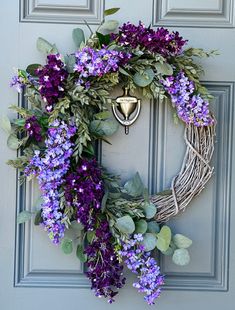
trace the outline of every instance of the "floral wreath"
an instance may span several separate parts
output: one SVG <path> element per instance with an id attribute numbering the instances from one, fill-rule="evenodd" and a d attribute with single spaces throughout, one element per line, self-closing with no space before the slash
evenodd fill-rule
<path id="1" fill-rule="evenodd" d="M 34 224 L 42 226 L 54 244 L 59 244 L 65 254 L 70 254 L 76 245 L 76 256 L 87 266 L 86 273 L 91 282 L 91 287 L 97 297 L 106 297 L 109 303 L 113 302 L 115 296 L 125 283 L 123 272 L 124 265 L 136 275 L 137 279 L 133 286 L 140 292 L 145 294 L 144 300 L 151 306 L 160 294 L 164 279 L 152 250 L 156 250 L 165 255 L 171 255 L 174 263 L 183 266 L 190 262 L 188 248 L 193 243 L 189 238 L 181 234 L 172 234 L 170 227 L 163 223 L 186 207 L 195 195 L 199 194 L 211 176 L 213 170 L 209 164 L 213 153 L 215 120 L 209 110 L 209 102 L 211 98 L 206 88 L 198 81 L 203 69 L 194 61 L 194 57 L 207 57 L 215 53 L 193 48 L 183 49 L 187 42 L 176 32 L 170 32 L 164 28 L 153 29 L 140 22 L 137 26 L 130 23 L 124 23 L 117 31 L 118 21 L 104 19 L 96 32 L 86 40 L 80 27 L 73 30 L 73 38 L 77 48 L 75 53 L 63 57 L 58 51 L 56 46 L 39 37 L 36 48 L 48 55 L 46 65 L 33 64 L 28 66 L 26 70 L 17 69 L 17 75 L 12 78 L 11 85 L 26 97 L 29 103 L 28 107 L 11 106 L 18 114 L 18 118 L 10 120 L 4 116 L 2 126 L 10 134 L 7 143 L 10 148 L 19 150 L 19 156 L 14 160 L 9 160 L 9 164 L 21 170 L 21 181 L 36 177 L 41 193 L 41 208 L 35 212 Z M 162 104 L 167 104 L 165 98 L 169 98 L 175 110 L 174 119 L 179 119 L 185 123 L 185 138 L 187 149 L 180 173 L 172 181 L 171 189 L 150 197 L 138 173 L 122 186 L 117 176 L 111 174 L 97 162 L 97 141 L 106 141 L 117 130 L 118 124 L 109 111 L 112 104 L 116 104 L 109 94 L 114 87 L 120 85 L 127 88 L 133 95 L 137 89 L 142 91 L 143 97 L 159 99 Z M 23 223 L 32 216 L 32 212 L 22 210 L 17 219 L 19 224 Z M 105 17 L 118 11 L 118 7 L 104 11 Z M 77 237 L 73 240 L 67 236 L 72 229 Z"/>

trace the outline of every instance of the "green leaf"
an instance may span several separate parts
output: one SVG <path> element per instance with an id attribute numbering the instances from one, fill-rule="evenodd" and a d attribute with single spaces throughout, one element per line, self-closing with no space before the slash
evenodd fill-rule
<path id="1" fill-rule="evenodd" d="M 107 20 L 109 21 L 105 21 L 104 24 L 102 24 L 101 28 L 105 29 L 109 31 L 115 31 L 117 28 L 119 24 L 120 23 L 116 20 Z"/>
<path id="2" fill-rule="evenodd" d="M 143 191 L 143 197 L 145 201 L 145 202 L 149 203 L 150 202 L 149 197 L 149 195 L 148 188 L 144 188 Z"/>
<path id="3" fill-rule="evenodd" d="M 166 251 L 169 247 L 171 240 L 171 231 L 169 227 L 165 225 L 165 226 L 162 227 L 160 231 L 157 235 L 157 248 L 162 252 Z"/>
<path id="4" fill-rule="evenodd" d="M 104 211 L 106 207 L 107 199 L 108 201 L 109 191 L 105 191 L 105 193 L 102 199 L 101 204 L 101 210 Z"/>
<path id="5" fill-rule="evenodd" d="M 149 85 L 153 80 L 155 75 L 153 70 L 149 68 L 144 70 L 143 73 L 137 72 L 134 75 L 133 80 L 136 85 L 141 87 L 145 87 Z"/>
<path id="6" fill-rule="evenodd" d="M 71 254 L 73 250 L 73 243 L 71 239 L 65 238 L 64 238 L 61 243 L 61 248 L 65 255 L 66 254 Z"/>
<path id="7" fill-rule="evenodd" d="M 99 136 L 110 136 L 114 134 L 118 129 L 119 126 L 117 122 L 113 119 L 108 119 L 106 120 L 94 120 L 91 122 L 89 127 L 91 132 L 96 135 Z"/>
<path id="8" fill-rule="evenodd" d="M 100 46 L 105 45 L 105 46 L 109 45 L 110 41 L 110 34 L 105 34 L 107 35 L 101 34 L 103 33 L 96 32 L 96 34 L 98 38 Z"/>
<path id="9" fill-rule="evenodd" d="M 173 73 L 173 68 L 167 63 L 157 63 L 156 62 L 155 67 L 157 71 L 157 73 L 159 73 L 163 75 L 172 75 Z"/>
<path id="10" fill-rule="evenodd" d="M 110 118 L 111 116 L 111 115 L 110 111 L 104 111 L 100 112 L 94 115 L 96 119 L 101 120 L 105 120 Z"/>
<path id="11" fill-rule="evenodd" d="M 181 234 L 175 234 L 173 237 L 173 241 L 177 248 L 185 248 L 185 249 L 191 246 L 192 244 L 192 240 L 185 236 Z"/>
<path id="12" fill-rule="evenodd" d="M 119 72 L 122 74 L 126 76 L 130 76 L 130 75 L 126 70 L 121 67 L 119 67 Z"/>
<path id="13" fill-rule="evenodd" d="M 26 69 L 27 73 L 28 73 L 33 76 L 37 76 L 35 72 L 35 70 L 39 68 L 41 65 L 39 64 L 32 64 L 28 65 Z"/>
<path id="14" fill-rule="evenodd" d="M 174 252 L 174 249 L 170 247 L 167 247 L 169 248 L 165 251 L 161 251 L 162 254 L 168 256 L 172 256 Z"/>
<path id="15" fill-rule="evenodd" d="M 34 219 L 34 225 L 38 226 L 39 225 L 43 222 L 43 219 L 41 213 L 41 209 L 37 211 Z"/>
<path id="16" fill-rule="evenodd" d="M 122 217 L 121 217 L 116 220 L 116 225 L 115 225 L 119 230 L 121 232 L 127 234 L 132 234 L 135 230 L 135 225 L 133 219 L 129 216 L 131 215 L 126 215 Z"/>
<path id="17" fill-rule="evenodd" d="M 0 122 L 0 126 L 6 133 L 10 134 L 11 132 L 11 123 L 9 119 L 6 115 L 5 115 L 1 117 Z"/>
<path id="18" fill-rule="evenodd" d="M 19 119 L 15 119 L 11 122 L 14 124 L 15 124 L 20 127 L 24 127 L 25 123 L 25 119 L 21 118 L 17 118 Z"/>
<path id="19" fill-rule="evenodd" d="M 115 14 L 116 12 L 120 10 L 120 8 L 109 8 L 111 9 L 106 9 L 104 12 L 104 16 L 107 16 Z"/>
<path id="20" fill-rule="evenodd" d="M 84 228 L 84 226 L 80 223 L 75 220 L 73 222 L 72 220 L 70 227 L 73 231 L 77 232 L 81 232 Z"/>
<path id="21" fill-rule="evenodd" d="M 31 219 L 32 215 L 32 213 L 28 211 L 24 210 L 25 211 L 20 212 L 17 217 L 17 223 L 20 224 L 24 223 L 29 220 Z"/>
<path id="22" fill-rule="evenodd" d="M 69 73 L 73 73 L 74 71 L 74 67 L 76 60 L 74 55 L 66 55 L 64 58 L 67 70 Z"/>
<path id="23" fill-rule="evenodd" d="M 183 266 L 187 265 L 190 261 L 190 257 L 189 253 L 187 249 L 178 249 L 176 250 L 175 250 L 173 255 L 172 257 L 172 261 L 176 264 L 182 266 Z"/>
<path id="24" fill-rule="evenodd" d="M 92 242 L 95 237 L 95 231 L 88 231 L 86 234 L 87 241 L 90 243 L 92 243 Z"/>
<path id="25" fill-rule="evenodd" d="M 129 180 L 125 183 L 124 187 L 125 193 L 126 193 L 133 197 L 137 197 L 142 195 L 144 188 L 143 182 L 142 181 L 138 172 L 137 172 L 132 179 Z"/>
<path id="26" fill-rule="evenodd" d="M 76 253 L 77 258 L 83 263 L 85 263 L 87 260 L 87 256 L 88 255 L 84 254 L 84 249 L 83 245 L 79 244 L 78 244 L 77 248 Z"/>
<path id="27" fill-rule="evenodd" d="M 88 154 L 94 156 L 95 154 L 94 148 L 92 144 L 93 143 L 88 143 L 86 147 L 83 148 L 83 151 Z"/>
<path id="28" fill-rule="evenodd" d="M 146 218 L 149 219 L 153 218 L 155 215 L 157 211 L 156 206 L 152 203 L 147 203 L 145 202 L 143 207 L 145 214 Z"/>
<path id="29" fill-rule="evenodd" d="M 139 233 L 142 234 L 146 233 L 148 225 L 146 221 L 143 219 L 138 220 L 140 221 L 135 222 L 135 233 Z"/>
<path id="30" fill-rule="evenodd" d="M 150 233 L 145 233 L 143 237 L 143 241 L 141 243 L 144 245 L 144 249 L 146 252 L 151 251 L 155 248 L 157 244 L 157 240 L 154 234 Z"/>
<path id="31" fill-rule="evenodd" d="M 159 224 L 155 221 L 150 221 L 152 222 L 148 222 L 148 225 L 147 232 L 154 233 L 159 233 L 160 229 L 160 228 Z"/>
<path id="32" fill-rule="evenodd" d="M 58 53 L 58 51 L 55 45 L 50 43 L 46 40 L 41 37 L 40 36 L 37 40 L 37 47 L 38 51 L 39 51 L 47 55 L 50 54 L 54 54 Z"/>
<path id="33" fill-rule="evenodd" d="M 7 140 L 7 145 L 10 149 L 15 150 L 16 150 L 20 147 L 21 143 L 20 141 L 15 134 L 10 134 L 10 135 Z"/>
<path id="34" fill-rule="evenodd" d="M 75 44 L 76 47 L 79 48 L 80 48 L 82 42 L 86 42 L 85 41 L 84 31 L 80 28 L 75 28 L 74 30 L 73 28 L 72 34 L 73 40 Z"/>

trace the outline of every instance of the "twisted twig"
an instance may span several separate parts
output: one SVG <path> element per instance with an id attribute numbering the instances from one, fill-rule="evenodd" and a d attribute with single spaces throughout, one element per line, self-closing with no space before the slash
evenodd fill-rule
<path id="1" fill-rule="evenodd" d="M 210 162 L 214 151 L 214 146 L 215 126 L 201 127 L 191 125 L 186 127 L 184 137 L 187 148 L 181 169 L 178 175 L 173 178 L 171 185 L 172 193 L 164 196 L 160 195 L 153 195 L 150 200 L 156 205 L 157 209 L 156 220 L 159 222 L 164 222 L 176 215 L 181 211 L 184 211 L 192 199 L 201 192 L 212 175 L 213 171 L 213 167 L 210 166 Z"/>

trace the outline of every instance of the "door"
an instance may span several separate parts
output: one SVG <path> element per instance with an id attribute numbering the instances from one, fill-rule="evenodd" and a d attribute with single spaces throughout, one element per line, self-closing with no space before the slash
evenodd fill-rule
<path id="1" fill-rule="evenodd" d="M 71 37 L 71 31 L 85 19 L 93 29 L 101 21 L 104 8 L 117 7 L 122 8 L 114 17 L 121 22 L 130 21 L 136 24 L 140 19 L 147 25 L 151 22 L 155 27 L 165 26 L 180 32 L 182 36 L 189 39 L 189 46 L 201 47 L 207 50 L 218 49 L 221 55 L 201 61 L 207 74 L 202 79 L 214 97 L 213 108 L 217 120 L 215 153 L 213 159 L 215 172 L 206 189 L 193 201 L 188 209 L 169 223 L 174 230 L 190 237 L 194 241 L 190 251 L 192 259 L 187 267 L 178 267 L 172 264 L 170 259 L 161 258 L 161 268 L 166 277 L 166 285 L 161 297 L 154 308 L 162 310 L 182 309 L 218 309 L 230 310 L 234 309 L 235 289 L 235 242 L 231 239 L 235 234 L 235 213 L 232 207 L 235 202 L 234 184 L 235 180 L 234 162 L 235 158 L 234 139 L 235 27 L 235 0 L 128 0 L 114 0 L 110 1 L 96 0 L 13 0 L 2 1 L 0 15 L 1 61 L 0 59 L 1 113 L 13 116 L 8 109 L 9 104 L 21 104 L 21 99 L 8 87 L 13 71 L 13 67 L 24 68 L 30 63 L 44 63 L 44 58 L 35 48 L 36 39 L 40 36 L 51 42 L 55 42 L 62 53 L 70 53 L 75 49 Z M 131 286 L 132 275 L 128 274 L 127 286 L 121 290 L 116 302 L 109 306 L 105 300 L 96 298 L 89 288 L 89 284 L 84 274 L 84 268 L 78 261 L 74 255 L 66 256 L 61 253 L 60 249 L 51 244 L 46 234 L 29 222 L 24 225 L 16 225 L 16 215 L 20 210 L 33 208 L 37 195 L 37 188 L 33 183 L 25 188 L 17 186 L 17 176 L 14 170 L 4 163 L 10 158 L 14 158 L 16 154 L 6 148 L 6 136 L 1 130 L 1 164 L 0 267 L 0 310 L 83 309 L 109 309 L 142 310 L 148 308 L 143 299 Z M 173 124 L 170 108 L 142 98 L 143 106 L 140 118 L 130 129 L 130 134 L 125 136 L 122 127 L 111 139 L 112 145 L 102 145 L 102 164 L 119 173 L 124 181 L 138 171 L 153 193 L 169 187 L 172 177 L 178 172 L 185 150 L 183 138 L 183 126 Z M 83 25 L 79 25 L 87 35 L 89 30 Z"/>

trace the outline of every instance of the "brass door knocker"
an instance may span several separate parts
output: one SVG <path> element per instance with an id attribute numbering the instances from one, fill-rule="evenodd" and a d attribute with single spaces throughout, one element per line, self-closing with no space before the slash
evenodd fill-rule
<path id="1" fill-rule="evenodd" d="M 123 95 L 116 98 L 116 104 L 113 104 L 112 107 L 113 113 L 115 117 L 120 124 L 125 127 L 125 134 L 127 135 L 129 132 L 129 126 L 131 126 L 137 119 L 140 113 L 141 107 L 141 100 L 133 96 L 130 96 L 129 91 L 129 90 L 126 86 L 124 89 L 124 93 Z M 135 112 L 135 115 L 130 119 L 131 115 Z M 118 110 L 120 113 L 116 112 Z M 122 114 L 123 118 L 121 116 Z"/>

